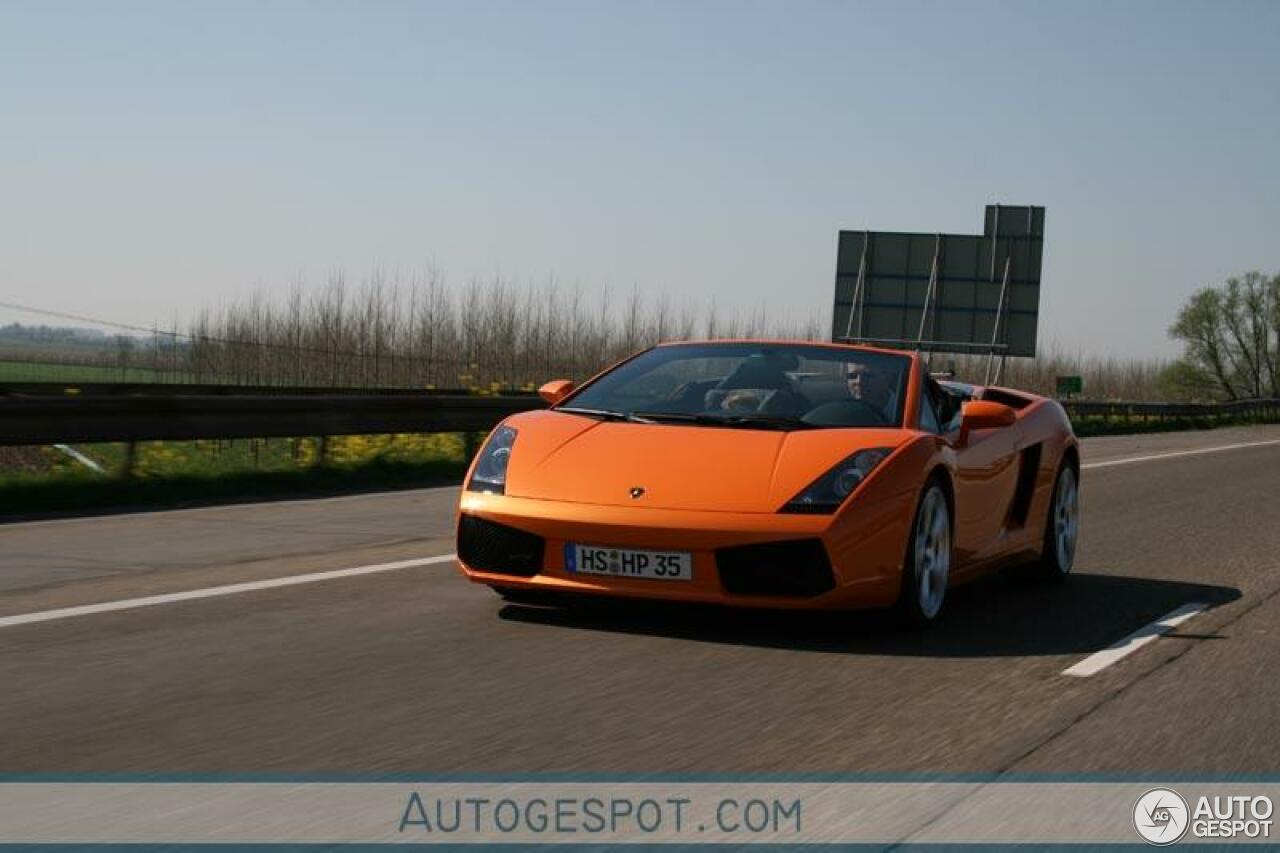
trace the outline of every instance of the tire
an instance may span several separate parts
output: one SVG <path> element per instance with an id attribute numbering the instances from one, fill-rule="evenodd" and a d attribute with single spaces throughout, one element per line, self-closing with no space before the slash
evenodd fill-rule
<path id="1" fill-rule="evenodd" d="M 1079 489 L 1075 469 L 1064 460 L 1055 479 L 1052 498 L 1045 525 L 1041 557 L 1032 565 L 1033 575 L 1038 579 L 1058 583 L 1066 582 L 1072 568 L 1079 535 Z"/>
<path id="2" fill-rule="evenodd" d="M 936 480 L 931 480 L 923 492 L 915 513 L 903 563 L 902 585 L 895 610 L 900 621 L 909 626 L 918 627 L 936 622 L 942 612 L 949 576 L 952 553 L 952 513 L 943 486 Z"/>

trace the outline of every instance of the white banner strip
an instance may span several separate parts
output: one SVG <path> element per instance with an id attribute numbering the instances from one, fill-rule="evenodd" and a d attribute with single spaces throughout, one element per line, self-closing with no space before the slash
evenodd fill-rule
<path id="1" fill-rule="evenodd" d="M 260 782 L 238 783 L 82 782 L 0 782 L 0 844 L 69 843 L 193 844 L 216 843 L 538 843 L 542 844 L 663 843 L 801 844 L 814 843 L 1071 843 L 1270 842 L 1275 836 L 1271 805 L 1280 794 L 1280 782 L 1013 782 L 605 781 L 560 782 Z"/>

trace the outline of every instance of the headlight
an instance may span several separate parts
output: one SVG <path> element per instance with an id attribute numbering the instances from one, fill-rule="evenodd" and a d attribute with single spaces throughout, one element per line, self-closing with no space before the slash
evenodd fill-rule
<path id="1" fill-rule="evenodd" d="M 821 514 L 834 513 L 844 501 L 884 458 L 888 456 L 893 448 L 875 448 L 858 451 L 830 469 L 787 503 L 780 511 L 786 513 Z"/>
<path id="2" fill-rule="evenodd" d="M 514 442 L 517 436 L 517 431 L 511 427 L 499 426 L 490 437 L 480 452 L 476 466 L 467 487 L 469 491 L 503 494 L 505 490 L 507 467 Z"/>

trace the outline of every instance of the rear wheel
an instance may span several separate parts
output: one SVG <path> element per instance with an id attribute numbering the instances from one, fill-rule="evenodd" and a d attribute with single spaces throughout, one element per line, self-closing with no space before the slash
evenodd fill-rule
<path id="1" fill-rule="evenodd" d="M 1035 565 L 1036 574 L 1042 578 L 1058 582 L 1066 581 L 1073 565 L 1079 530 L 1079 494 L 1076 474 L 1074 468 L 1064 461 L 1058 472 L 1045 528 L 1042 555 Z"/>
<path id="2" fill-rule="evenodd" d="M 899 617 L 908 625 L 924 625 L 935 621 L 941 613 L 949 579 L 952 543 L 951 524 L 951 511 L 942 486 L 935 481 L 926 488 L 917 509 L 904 561 L 902 585 L 897 606 Z"/>

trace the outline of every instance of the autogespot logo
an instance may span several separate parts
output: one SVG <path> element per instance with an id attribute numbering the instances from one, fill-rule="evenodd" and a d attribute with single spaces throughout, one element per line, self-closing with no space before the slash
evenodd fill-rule
<path id="1" fill-rule="evenodd" d="M 1186 832 L 1189 824 L 1189 810 L 1186 801 L 1178 794 L 1170 789 L 1156 788 L 1145 793 L 1136 802 L 1133 814 L 1134 827 L 1144 840 L 1155 845 L 1169 845 L 1181 839 Z"/>

